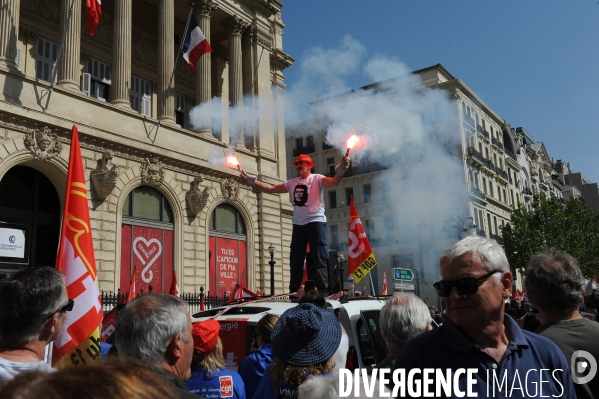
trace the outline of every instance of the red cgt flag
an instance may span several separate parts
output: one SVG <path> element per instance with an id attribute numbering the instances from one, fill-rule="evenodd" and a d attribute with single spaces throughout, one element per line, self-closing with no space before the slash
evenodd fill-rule
<path id="1" fill-rule="evenodd" d="M 177 279 L 175 270 L 173 270 L 173 279 L 169 290 L 169 294 L 172 295 L 179 297 L 180 297 L 180 293 Z"/>
<path id="2" fill-rule="evenodd" d="M 383 280 L 383 284 L 382 295 L 387 295 L 387 285 L 386 268 L 384 271 Z"/>
<path id="3" fill-rule="evenodd" d="M 349 237 L 348 244 L 348 269 L 349 275 L 352 275 L 356 284 L 369 273 L 377 264 L 374 255 L 354 204 L 354 200 L 352 195 L 350 203 Z"/>
<path id="4" fill-rule="evenodd" d="M 91 231 L 86 183 L 79 143 L 77 127 L 73 125 L 67 180 L 65 200 L 60 241 L 55 267 L 65 275 L 68 297 L 74 300 L 74 307 L 71 312 L 67 312 L 65 324 L 61 335 L 54 341 L 53 358 L 54 367 L 59 368 L 90 363 L 100 359 L 100 325 L 103 314 L 97 282 L 97 276 L 92 235 Z"/>
<path id="5" fill-rule="evenodd" d="M 137 296 L 136 281 L 136 273 L 137 265 L 136 263 L 133 269 L 132 276 L 130 281 L 130 285 L 129 289 L 125 303 L 127 303 L 131 301 Z"/>
<path id="6" fill-rule="evenodd" d="M 101 0 L 86 0 L 87 12 L 87 25 L 88 33 L 92 36 L 94 36 L 98 25 L 102 16 L 101 4 Z"/>

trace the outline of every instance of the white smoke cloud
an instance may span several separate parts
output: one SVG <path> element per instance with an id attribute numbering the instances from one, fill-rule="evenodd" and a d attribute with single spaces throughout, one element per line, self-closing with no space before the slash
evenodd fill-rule
<path id="1" fill-rule="evenodd" d="M 285 91 L 285 120 L 289 123 L 301 121 L 307 136 L 313 128 L 315 135 L 326 129 L 326 141 L 345 153 L 347 140 L 351 134 L 358 134 L 361 140 L 349 154 L 355 168 L 366 168 L 375 162 L 388 168 L 374 179 L 373 185 L 390 183 L 390 193 L 396 216 L 411 223 L 441 225 L 443 219 L 456 212 L 466 213 L 464 171 L 461 159 L 454 154 L 461 141 L 457 115 L 457 103 L 449 99 L 447 91 L 426 88 L 408 66 L 395 57 L 378 54 L 369 57 L 366 62 L 367 49 L 356 39 L 347 34 L 336 48 L 315 47 L 307 51 L 293 67 L 299 69 L 299 78 Z M 242 128 L 246 137 L 253 134 L 256 124 L 256 113 L 249 106 L 239 107 L 224 106 L 221 98 L 214 98 L 209 102 L 195 107 L 190 113 L 191 124 L 196 129 L 211 125 L 216 135 L 221 134 L 221 127 L 229 130 L 229 153 L 234 153 L 238 133 Z M 370 91 L 352 87 L 347 83 L 352 76 L 366 76 L 376 87 Z M 226 166 L 227 151 L 215 150 L 208 161 L 215 166 Z"/>
<path id="2" fill-rule="evenodd" d="M 313 133 L 306 130 L 306 135 L 326 131 L 326 142 L 345 153 L 347 139 L 353 134 L 360 135 L 360 141 L 350 153 L 354 169 L 371 167 L 374 162 L 387 168 L 372 181 L 373 192 L 380 192 L 374 186 L 389 184 L 394 214 L 401 224 L 428 226 L 433 230 L 441 230 L 443 219 L 457 212 L 464 214 L 466 210 L 464 168 L 460 158 L 455 154 L 461 142 L 456 103 L 449 99 L 448 91 L 425 88 L 417 74 L 396 58 L 378 54 L 370 57 L 364 62 L 367 53 L 364 47 L 352 37 L 346 36 L 337 48 L 329 49 L 316 48 L 307 52 L 299 62 L 300 78 L 286 90 L 286 120 L 312 120 L 309 124 L 303 123 L 302 128 L 307 130 L 314 127 Z M 367 76 L 374 85 L 367 90 L 352 88 L 346 83 L 347 78 L 359 74 Z M 324 98 L 313 105 L 313 109 L 306 104 Z"/>

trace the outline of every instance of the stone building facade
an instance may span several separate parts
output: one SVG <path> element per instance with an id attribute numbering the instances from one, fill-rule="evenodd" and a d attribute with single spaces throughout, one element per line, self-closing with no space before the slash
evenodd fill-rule
<path id="1" fill-rule="evenodd" d="M 275 291 L 286 290 L 292 210 L 284 197 L 257 192 L 237 178 L 239 173 L 222 162 L 225 155 L 234 151 L 244 169 L 274 184 L 286 179 L 286 162 L 283 99 L 285 88 L 283 70 L 295 61 L 282 50 L 281 3 L 276 0 L 197 0 L 191 10 L 188 2 L 107 0 L 102 2 L 103 14 L 95 36 L 88 35 L 85 6 L 81 0 L 8 0 L 0 13 L 0 227 L 23 228 L 29 241 L 25 259 L 0 258 L 2 274 L 31 265 L 54 265 L 65 189 L 71 129 L 74 124 L 78 127 L 85 170 L 100 289 L 114 291 L 127 287 L 136 264 L 140 288 L 167 291 L 175 271 L 181 292 L 198 292 L 201 286 L 221 296 L 236 283 L 264 292 L 270 290 L 269 244 L 276 245 Z M 214 51 L 201 57 L 194 71 L 181 59 L 174 63 L 190 11 L 210 43 Z M 188 116 L 191 108 L 202 104 L 204 116 L 200 124 Z M 234 120 L 242 107 L 252 122 L 242 125 Z M 64 44 L 55 80 L 51 72 L 62 44 Z M 174 80 L 168 87 L 175 66 Z"/>

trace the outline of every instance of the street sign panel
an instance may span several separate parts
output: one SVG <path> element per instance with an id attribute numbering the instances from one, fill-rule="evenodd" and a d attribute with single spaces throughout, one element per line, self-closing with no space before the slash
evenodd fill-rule
<path id="1" fill-rule="evenodd" d="M 414 277 L 414 273 L 411 269 L 399 268 L 394 268 L 395 280 L 397 280 L 412 281 Z"/>
<path id="2" fill-rule="evenodd" d="M 395 283 L 395 289 L 398 290 L 409 290 L 413 291 L 415 290 L 415 286 L 414 284 L 402 283 Z"/>

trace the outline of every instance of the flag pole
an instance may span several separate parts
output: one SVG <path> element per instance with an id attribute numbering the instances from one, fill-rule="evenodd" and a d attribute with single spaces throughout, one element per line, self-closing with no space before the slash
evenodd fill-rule
<path id="1" fill-rule="evenodd" d="M 52 93 L 54 88 L 57 75 L 57 67 L 60 62 L 64 48 L 66 39 L 66 35 L 70 28 L 70 24 L 72 17 L 74 6 L 75 0 L 71 0 L 71 3 L 68 15 L 66 24 L 65 29 L 62 36 L 57 56 L 57 59 L 54 64 L 52 69 L 52 73 L 51 84 L 46 103 L 45 107 L 43 109 L 43 114 L 47 111 Z"/>
<path id="2" fill-rule="evenodd" d="M 372 277 L 372 273 L 369 273 L 370 280 L 373 296 L 377 296 L 374 286 Z"/>
<path id="3" fill-rule="evenodd" d="M 170 92 L 171 87 L 172 83 L 175 73 L 177 65 L 178 60 L 180 56 L 184 43 L 192 16 L 193 11 L 194 3 L 192 3 L 184 32 L 177 55 L 175 61 L 173 71 L 172 71 L 168 86 L 165 92 L 165 94 Z M 162 109 L 162 113 L 158 121 L 157 127 L 152 144 L 154 144 L 157 137 L 158 131 L 161 125 L 162 116 L 164 116 L 166 104 L 167 95 L 164 95 L 163 98 Z"/>

